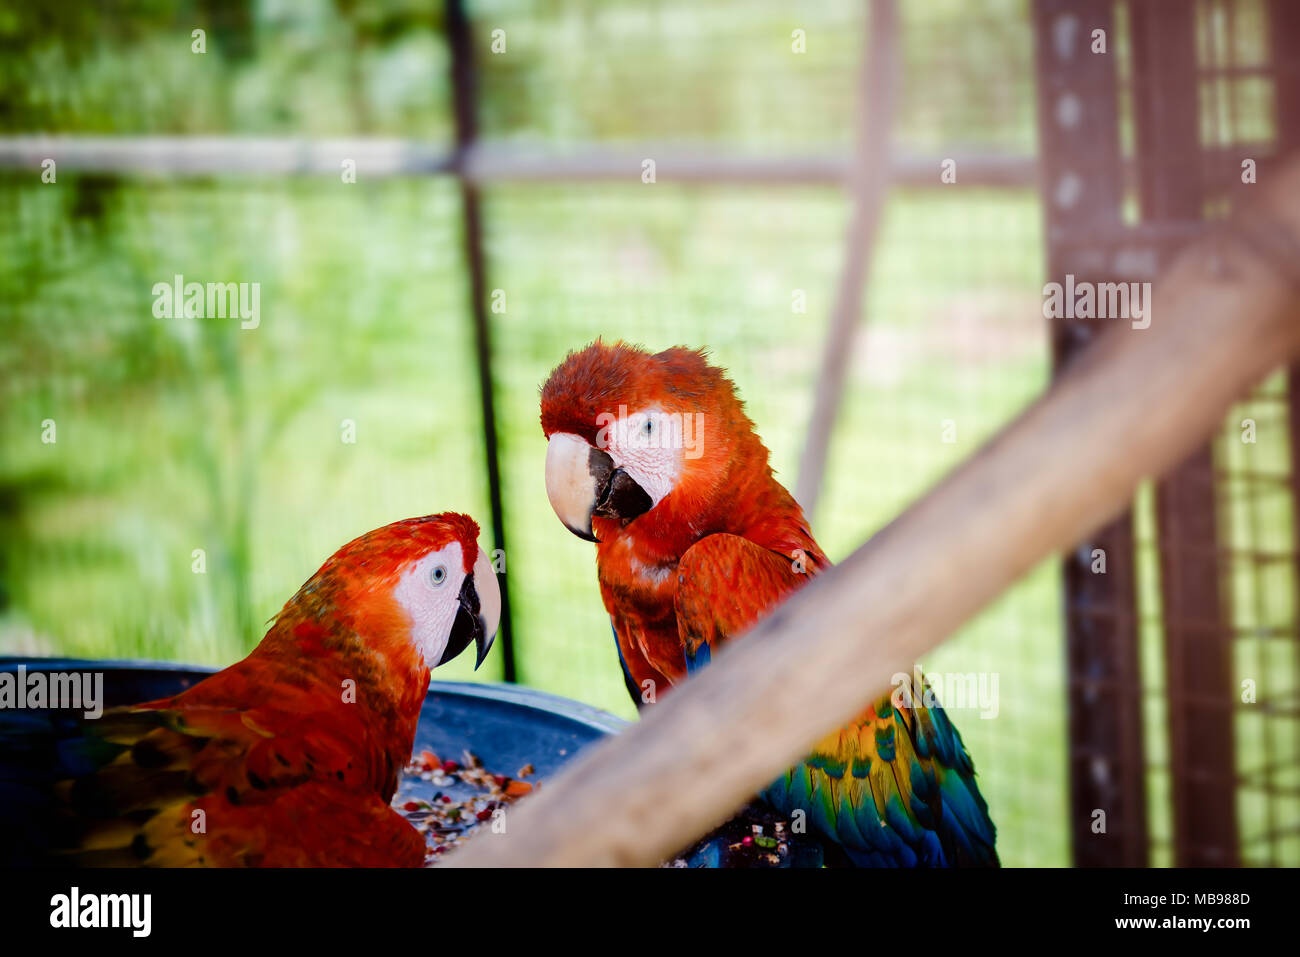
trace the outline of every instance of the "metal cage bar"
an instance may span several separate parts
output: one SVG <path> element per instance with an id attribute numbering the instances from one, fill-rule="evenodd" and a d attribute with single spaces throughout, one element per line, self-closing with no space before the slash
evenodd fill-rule
<path id="1" fill-rule="evenodd" d="M 1237 859 L 1231 678 L 1229 671 L 1232 637 L 1222 609 L 1214 455 L 1207 445 L 1158 482 L 1156 492 L 1157 531 L 1164 625 L 1175 861 L 1184 866 L 1233 865 Z M 1200 165 L 1201 141 L 1195 5 L 1184 0 L 1151 0 L 1129 6 L 1133 48 L 1138 200 L 1144 222 L 1200 222 L 1204 215 L 1204 180 Z"/>
<path id="2" fill-rule="evenodd" d="M 1145 866 L 1148 850 L 1139 672 L 1132 514 L 1127 511 L 1069 554 L 1063 564 L 1069 708 L 1070 827 L 1075 864 L 1086 866 Z M 1114 57 L 1092 54 L 1093 29 L 1114 37 L 1113 5 L 1107 0 L 1038 0 L 1034 12 L 1039 78 L 1038 109 L 1049 275 L 1059 282 L 1067 272 L 1102 273 L 1112 267 L 1108 238 L 1121 235 L 1123 166 L 1120 154 L 1118 107 L 1119 86 Z M 1055 376 L 1059 376 L 1093 337 L 1096 326 L 1085 321 L 1054 322 L 1051 330 Z M 1094 572 L 1098 552 L 1105 557 L 1105 573 Z"/>

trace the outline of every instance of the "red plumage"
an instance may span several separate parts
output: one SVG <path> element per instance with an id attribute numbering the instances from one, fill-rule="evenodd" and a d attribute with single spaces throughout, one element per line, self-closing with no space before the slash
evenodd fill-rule
<path id="1" fill-rule="evenodd" d="M 541 390 L 541 424 L 548 438 L 547 491 L 558 516 L 573 533 L 597 540 L 597 571 L 601 596 L 612 621 L 629 690 L 640 706 L 710 661 L 713 652 L 750 629 L 787 596 L 829 565 L 795 500 L 774 478 L 767 453 L 727 376 L 698 352 L 678 347 L 655 354 L 621 343 L 598 342 L 565 358 Z M 785 814 L 802 813 L 858 863 L 873 865 L 996 864 L 995 832 L 961 739 L 940 707 L 882 697 L 852 721 L 816 742 L 807 758 L 773 782 L 763 795 Z M 693 446 L 685 442 L 684 416 L 694 417 Z M 626 425 L 601 431 L 611 415 Z"/>
<path id="2" fill-rule="evenodd" d="M 467 516 L 448 513 L 394 523 L 357 539 L 335 552 L 284 606 L 257 648 L 241 661 L 175 696 L 109 712 L 88 730 L 92 744 L 112 758 L 95 771 L 66 781 L 58 789 L 64 832 L 74 836 L 62 853 L 68 863 L 235 866 L 419 866 L 424 858 L 424 839 L 389 804 L 410 753 L 431 670 L 412 638 L 412 616 L 396 598 L 397 585 L 414 561 L 459 542 L 466 577 L 472 572 L 478 553 L 478 526 Z"/>
<path id="3" fill-rule="evenodd" d="M 599 341 L 569 356 L 554 371 L 541 391 L 541 425 L 546 436 L 569 431 L 595 444 L 600 415 L 652 405 L 672 414 L 704 415 L 699 457 L 684 460 L 683 473 L 670 494 L 632 524 L 597 516 L 592 523 L 597 540 L 597 567 L 602 597 L 611 617 L 625 665 L 638 686 L 650 679 L 660 693 L 686 676 L 686 653 L 703 641 L 718 641 L 747 628 L 790 591 L 830 563 L 808 530 L 801 508 L 774 478 L 765 449 L 724 371 L 709 364 L 703 353 L 679 347 L 653 355 L 621 342 L 609 345 Z M 730 619 L 725 628 L 704 623 L 682 631 L 677 605 L 702 612 L 705 605 Z M 703 551 L 693 547 L 714 535 Z"/>

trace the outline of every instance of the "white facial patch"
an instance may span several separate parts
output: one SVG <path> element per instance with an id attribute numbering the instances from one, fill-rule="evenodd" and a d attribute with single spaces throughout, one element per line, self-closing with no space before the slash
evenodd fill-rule
<path id="1" fill-rule="evenodd" d="M 681 474 L 686 453 L 694 447 L 685 425 L 683 416 L 653 409 L 627 414 L 621 408 L 619 416 L 610 416 L 598 435 L 597 447 L 606 450 L 617 468 L 622 468 L 647 494 L 655 506 L 671 492 Z"/>
<path id="2" fill-rule="evenodd" d="M 460 606 L 459 596 L 466 574 L 463 569 L 463 551 L 459 542 L 453 542 L 436 552 L 432 552 L 417 561 L 404 572 L 394 590 L 394 597 L 411 618 L 411 639 L 429 669 L 435 668 L 447 646 L 455 619 Z"/>

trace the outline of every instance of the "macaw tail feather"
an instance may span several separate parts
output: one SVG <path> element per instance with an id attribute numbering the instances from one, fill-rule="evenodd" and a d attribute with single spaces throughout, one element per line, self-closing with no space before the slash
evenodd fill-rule
<path id="1" fill-rule="evenodd" d="M 844 728 L 823 739 L 803 762 L 790 769 L 766 789 L 762 796 L 790 818 L 792 830 L 805 822 L 839 843 L 851 859 L 862 867 L 909 867 L 999 866 L 995 845 L 996 832 L 984 800 L 976 785 L 974 768 L 959 735 L 940 706 L 895 708 L 889 696 L 879 701 Z"/>

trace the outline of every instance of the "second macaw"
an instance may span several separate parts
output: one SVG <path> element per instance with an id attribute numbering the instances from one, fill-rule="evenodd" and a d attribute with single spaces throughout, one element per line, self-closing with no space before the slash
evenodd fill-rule
<path id="1" fill-rule="evenodd" d="M 726 374 L 697 351 L 679 347 L 652 354 L 628 344 L 597 342 L 569 356 L 555 369 L 541 391 L 541 424 L 548 441 L 545 487 L 558 517 L 576 536 L 596 542 L 599 589 L 613 624 L 619 659 L 629 691 L 640 707 L 648 689 L 666 689 L 708 663 L 714 650 L 750 628 L 787 595 L 829 565 L 799 506 L 771 472 L 769 455 Z M 862 866 L 996 866 L 995 831 L 962 739 L 940 706 L 897 695 L 880 698 L 846 726 L 820 740 L 805 760 L 773 782 L 762 796 L 784 814 L 802 810 L 816 827 Z"/>
<path id="2" fill-rule="evenodd" d="M 285 604 L 261 642 L 247 657 L 172 697 L 106 711 L 99 720 L 71 722 L 61 713 L 0 712 L 0 864 L 81 866 L 421 866 L 426 840 L 389 804 L 411 752 L 432 669 L 474 644 L 481 664 L 496 632 L 501 600 L 493 569 L 478 541 L 478 525 L 466 515 L 446 513 L 396 522 L 368 533 L 339 549 Z"/>

